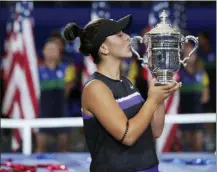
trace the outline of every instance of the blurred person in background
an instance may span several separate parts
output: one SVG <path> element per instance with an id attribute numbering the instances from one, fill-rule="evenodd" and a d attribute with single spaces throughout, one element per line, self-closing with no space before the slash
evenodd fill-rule
<path id="1" fill-rule="evenodd" d="M 73 65 L 73 59 L 70 54 L 69 54 L 65 51 L 65 47 L 66 43 L 60 32 L 56 31 L 52 31 L 49 36 L 50 38 L 54 39 L 54 40 L 58 46 L 60 50 L 60 54 L 61 58 L 60 57 L 61 63 Z"/>
<path id="2" fill-rule="evenodd" d="M 60 59 L 59 63 L 63 63 L 63 64 L 68 66 L 69 75 L 73 75 L 71 77 L 75 79 L 71 81 L 66 83 L 65 88 L 65 89 L 67 93 L 68 96 L 74 87 L 76 83 L 77 78 L 76 75 L 76 68 L 73 62 L 73 57 L 64 51 L 65 43 L 65 41 L 61 34 L 59 32 L 53 31 L 52 33 L 51 31 L 50 38 L 52 38 L 58 46 L 60 51 L 60 56 L 59 61 Z"/>
<path id="3" fill-rule="evenodd" d="M 65 48 L 67 44 L 61 33 L 57 31 L 52 31 L 50 35 L 50 38 L 54 39 L 60 49 L 61 59 L 60 57 L 60 62 L 68 66 L 68 75 L 73 75 L 74 80 L 70 82 L 65 83 L 65 89 L 67 96 L 67 108 L 69 112 L 69 116 L 72 117 L 80 117 L 80 113 L 81 91 L 80 87 L 81 77 L 80 67 L 78 63 L 75 63 L 75 58 L 79 58 L 81 57 L 76 57 L 75 51 L 72 51 L 75 53 L 70 52 Z M 80 150 L 84 150 L 86 145 L 85 145 L 83 134 L 83 128 L 79 127 L 80 128 L 73 127 L 71 131 L 71 135 L 74 137 L 70 137 L 70 143 L 71 141 L 74 143 L 71 149 Z"/>
<path id="4" fill-rule="evenodd" d="M 40 87 L 41 93 L 39 107 L 40 112 L 39 113 L 39 118 L 57 118 L 66 117 L 69 115 L 66 106 L 66 99 L 69 93 L 67 84 L 75 81 L 75 76 L 71 72 L 71 68 L 66 65 L 61 63 L 61 50 L 55 39 L 51 37 L 46 42 L 43 49 L 44 64 L 39 66 L 39 71 Z M 37 149 L 36 147 L 36 152 L 46 152 L 47 141 L 47 137 L 52 134 L 58 136 L 58 148 L 60 152 L 66 152 L 68 144 L 68 135 L 71 129 L 72 128 L 68 128 L 65 127 L 61 128 L 40 128 L 37 134 L 36 139 Z"/>
<path id="5" fill-rule="evenodd" d="M 187 66 L 180 69 L 179 73 L 180 77 L 180 80 L 183 84 L 180 90 L 180 106 L 179 113 L 183 114 L 188 113 L 192 114 L 192 115 L 196 113 L 204 113 L 204 111 L 203 104 L 208 102 L 209 100 L 209 79 L 207 74 L 205 70 L 198 65 L 198 57 L 196 53 L 193 53 L 189 60 L 187 62 Z M 180 128 L 182 132 L 182 137 L 184 140 L 184 150 L 189 151 L 195 151 L 199 152 L 203 151 L 204 142 L 203 138 L 203 134 L 204 124 L 200 123 L 197 123 L 193 124 L 180 124 Z M 188 43 L 184 45 L 183 57 L 187 57 L 190 52 L 192 51 L 193 47 L 192 43 Z"/>
<path id="6" fill-rule="evenodd" d="M 198 55 L 200 59 L 201 63 L 201 64 L 205 69 L 206 70 L 210 80 L 210 100 L 206 106 L 206 111 L 209 112 L 216 112 L 216 57 L 215 53 L 212 49 L 212 47 L 209 33 L 205 31 L 201 31 L 198 35 L 199 41 Z"/>
<path id="7" fill-rule="evenodd" d="M 200 60 L 200 65 L 206 69 L 204 70 L 206 70 L 210 80 L 209 89 L 210 87 L 210 101 L 206 102 L 204 108 L 205 106 L 205 112 L 209 113 L 212 112 L 216 112 L 216 55 L 212 48 L 210 37 L 210 33 L 206 31 L 202 31 L 198 33 L 199 42 L 199 46 L 198 53 Z M 205 147 L 206 151 L 213 151 L 216 149 L 215 146 L 215 137 L 216 125 L 212 123 L 206 123 L 205 126 L 205 134 L 206 132 L 205 141 Z"/>

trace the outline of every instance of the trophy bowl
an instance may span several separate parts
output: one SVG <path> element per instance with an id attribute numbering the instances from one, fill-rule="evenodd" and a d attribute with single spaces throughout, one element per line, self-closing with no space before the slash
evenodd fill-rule
<path id="1" fill-rule="evenodd" d="M 152 74 L 155 74 L 157 80 L 155 85 L 165 85 L 174 82 L 173 77 L 175 73 L 179 70 L 181 65 L 185 66 L 187 65 L 186 60 L 188 60 L 193 53 L 195 52 L 198 47 L 198 38 L 193 36 L 189 35 L 185 37 L 174 27 L 168 23 L 168 16 L 165 10 L 159 15 L 161 22 L 154 27 L 153 29 L 146 33 L 143 37 L 139 36 L 134 36 L 136 37 L 131 38 L 131 45 L 133 45 L 133 41 L 138 41 L 146 47 L 147 56 L 141 58 L 138 52 L 131 46 L 132 52 L 136 55 L 138 59 L 142 61 L 142 66 L 147 65 L 150 70 Z M 193 49 L 187 57 L 181 57 L 184 43 L 187 43 L 191 39 L 195 44 Z"/>

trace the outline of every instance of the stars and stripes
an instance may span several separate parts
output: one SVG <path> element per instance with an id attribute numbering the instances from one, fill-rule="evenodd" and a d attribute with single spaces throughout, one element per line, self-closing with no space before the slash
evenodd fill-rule
<path id="1" fill-rule="evenodd" d="M 38 114 L 38 100 L 40 92 L 39 87 L 38 75 L 37 68 L 37 58 L 35 48 L 33 32 L 33 22 L 31 14 L 33 9 L 33 2 L 26 2 L 14 2 L 10 10 L 10 15 L 7 25 L 7 30 L 5 42 L 5 56 L 3 62 L 3 76 L 6 82 L 5 85 L 5 95 L 3 101 L 3 105 L 2 110 L 4 114 L 12 118 L 22 118 L 29 119 L 36 118 Z M 22 136 L 22 130 L 18 129 L 15 129 L 13 134 L 12 141 L 12 146 L 13 150 L 17 150 L 21 146 Z"/>

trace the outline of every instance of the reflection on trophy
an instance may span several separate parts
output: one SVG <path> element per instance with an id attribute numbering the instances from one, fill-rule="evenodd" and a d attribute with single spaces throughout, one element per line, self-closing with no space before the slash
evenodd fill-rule
<path id="1" fill-rule="evenodd" d="M 186 62 L 195 51 L 198 47 L 198 38 L 190 35 L 185 37 L 175 28 L 170 24 L 169 24 L 167 20 L 168 16 L 164 10 L 160 15 L 161 22 L 155 26 L 152 30 L 148 32 L 142 37 L 136 36 L 131 39 L 131 43 L 135 40 L 139 41 L 140 43 L 144 43 L 147 48 L 147 59 L 141 57 L 131 45 L 132 52 L 136 55 L 139 60 L 142 60 L 142 66 L 147 64 L 152 74 L 156 75 L 156 81 L 155 85 L 165 85 L 169 83 L 173 82 L 173 76 L 179 69 L 181 64 L 186 67 Z M 189 53 L 188 57 L 181 57 L 181 53 L 183 48 L 184 43 L 187 43 L 191 39 L 195 44 L 193 50 Z"/>

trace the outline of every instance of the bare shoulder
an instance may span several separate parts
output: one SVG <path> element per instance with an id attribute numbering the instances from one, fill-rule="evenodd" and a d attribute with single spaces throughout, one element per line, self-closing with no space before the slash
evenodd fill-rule
<path id="1" fill-rule="evenodd" d="M 113 97 L 113 95 L 111 91 L 102 81 L 98 80 L 92 80 L 86 85 L 85 86 L 82 93 L 82 108 L 87 109 L 89 109 L 90 104 L 94 103 L 94 105 L 97 101 L 100 102 L 104 101 L 104 99 L 108 99 L 109 97 Z"/>
<path id="2" fill-rule="evenodd" d="M 121 140 L 125 131 L 127 118 L 123 111 L 115 99 L 112 92 L 108 86 L 106 84 L 99 80 L 94 80 L 90 82 L 85 86 L 85 87 L 82 94 L 82 105 L 83 111 L 87 114 L 91 116 L 95 116 L 96 118 L 101 124 L 112 136 L 118 140 Z"/>
<path id="3" fill-rule="evenodd" d="M 86 95 L 97 94 L 108 92 L 112 92 L 110 90 L 102 81 L 98 80 L 95 80 L 97 79 L 91 81 L 86 85 L 84 86 L 86 87 L 84 87 L 82 95 Z"/>

